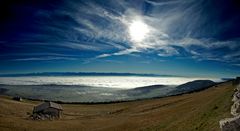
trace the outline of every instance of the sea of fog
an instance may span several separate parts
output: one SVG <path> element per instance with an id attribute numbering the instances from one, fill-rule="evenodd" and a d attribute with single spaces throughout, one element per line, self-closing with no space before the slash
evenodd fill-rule
<path id="1" fill-rule="evenodd" d="M 68 77 L 0 77 L 0 84 L 11 85 L 77 85 L 86 86 L 97 87 L 118 88 L 122 88 L 126 89 L 140 87 L 152 85 L 179 85 L 190 81 L 197 80 L 206 80 L 206 79 L 215 81 L 219 81 L 219 79 L 213 78 L 196 78 L 176 77 L 148 77 L 128 76 L 92 76 L 74 77 L 70 77 L 66 76 Z"/>
<path id="2" fill-rule="evenodd" d="M 183 84 L 190 81 L 197 80 L 206 80 L 206 79 L 218 82 L 220 81 L 220 79 L 210 78 L 197 78 L 175 77 L 153 77 L 131 76 L 81 76 L 53 77 L 39 77 L 36 76 L 32 77 L 0 77 L 0 93 L 13 96 L 19 96 L 27 98 L 59 101 L 70 102 L 98 102 L 115 101 L 119 101 L 139 99 L 155 97 L 161 97 L 170 95 L 171 92 L 174 91 L 176 86 Z M 146 88 L 142 88 L 138 89 L 138 87 L 150 86 L 151 85 L 165 85 L 158 88 L 150 89 Z"/>

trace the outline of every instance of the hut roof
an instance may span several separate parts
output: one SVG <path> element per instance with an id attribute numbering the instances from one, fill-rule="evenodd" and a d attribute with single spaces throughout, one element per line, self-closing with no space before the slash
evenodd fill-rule
<path id="1" fill-rule="evenodd" d="M 54 108 L 58 110 L 63 110 L 61 105 L 58 104 L 53 102 L 45 102 L 35 107 L 34 108 L 33 112 L 38 112 L 48 108 Z"/>

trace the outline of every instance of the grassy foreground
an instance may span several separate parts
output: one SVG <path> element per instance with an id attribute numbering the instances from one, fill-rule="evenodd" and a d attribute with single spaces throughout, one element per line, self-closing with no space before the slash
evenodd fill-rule
<path id="1" fill-rule="evenodd" d="M 218 121 L 223 118 L 230 116 L 230 108 L 232 104 L 231 100 L 234 88 L 232 86 L 230 81 L 211 88 L 199 92 L 177 96 L 148 100 L 110 104 L 87 105 L 81 104 L 62 104 L 64 110 L 62 119 L 51 121 L 35 121 L 28 119 L 27 112 L 31 113 L 34 106 L 42 102 L 36 101 L 24 100 L 23 102 L 19 102 L 11 100 L 10 97 L 4 96 L 0 96 L 0 131 L 17 130 L 70 130 L 120 130 L 118 131 L 127 130 L 153 130 L 186 131 L 200 130 L 201 131 L 219 131 L 219 126 Z"/>

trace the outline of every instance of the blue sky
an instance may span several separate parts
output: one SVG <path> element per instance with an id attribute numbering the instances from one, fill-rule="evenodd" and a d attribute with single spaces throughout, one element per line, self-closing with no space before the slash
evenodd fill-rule
<path id="1" fill-rule="evenodd" d="M 37 2 L 28 0 L 19 1 L 17 0 L 2 0 L 0 6 L 0 74 L 17 73 L 46 72 L 116 72 L 149 73 L 188 76 L 221 77 L 234 77 L 240 74 L 240 3 L 236 0 L 183 0 L 100 0 L 42 0 Z"/>

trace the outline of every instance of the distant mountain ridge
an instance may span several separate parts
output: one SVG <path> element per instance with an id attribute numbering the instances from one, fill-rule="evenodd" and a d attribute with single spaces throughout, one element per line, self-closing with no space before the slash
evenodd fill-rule
<path id="1" fill-rule="evenodd" d="M 43 72 L 39 73 L 32 73 L 16 74 L 0 74 L 0 77 L 13 77 L 30 76 L 151 76 L 155 77 L 159 76 L 166 77 L 179 77 L 181 76 L 169 75 L 165 75 L 153 74 L 149 74 L 133 73 L 110 73 L 88 72 Z"/>

